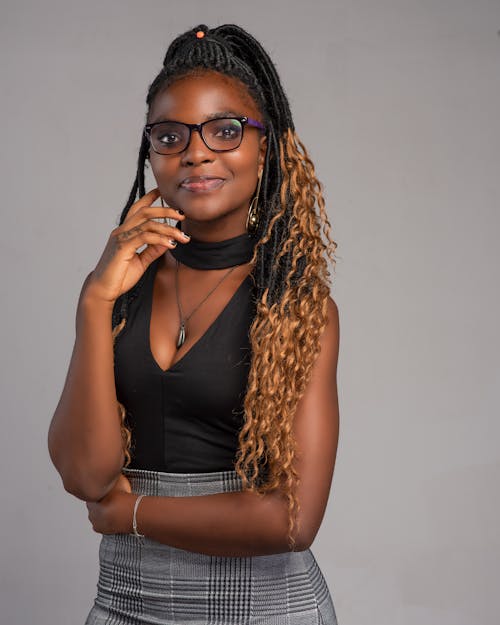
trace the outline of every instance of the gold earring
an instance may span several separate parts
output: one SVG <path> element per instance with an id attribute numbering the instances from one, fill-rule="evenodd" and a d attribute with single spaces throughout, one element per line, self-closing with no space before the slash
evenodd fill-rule
<path id="1" fill-rule="evenodd" d="M 251 202 L 248 213 L 246 223 L 246 229 L 249 234 L 253 234 L 256 232 L 259 222 L 259 218 L 258 203 L 261 185 L 262 177 L 262 172 L 260 173 L 256 194 Z"/>

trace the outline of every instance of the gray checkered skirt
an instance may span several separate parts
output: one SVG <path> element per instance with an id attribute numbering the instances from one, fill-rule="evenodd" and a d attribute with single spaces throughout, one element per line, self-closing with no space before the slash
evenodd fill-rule
<path id="1" fill-rule="evenodd" d="M 103 535 L 99 549 L 99 576 L 94 604 L 84 625 L 337 625 L 336 613 L 327 584 L 310 549 L 262 556 L 239 557 L 215 556 L 179 549 L 148 539 L 140 539 L 128 534 Z M 157 496 L 193 496 L 242 490 L 241 479 L 235 471 L 226 471 L 203 473 L 167 473 L 125 468 L 124 473 L 130 481 L 133 493 Z"/>

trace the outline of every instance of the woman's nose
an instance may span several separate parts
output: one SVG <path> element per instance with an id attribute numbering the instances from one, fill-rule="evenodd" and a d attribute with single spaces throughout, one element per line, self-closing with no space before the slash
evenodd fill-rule
<path id="1" fill-rule="evenodd" d="M 199 163 L 212 161 L 215 153 L 206 146 L 200 134 L 197 130 L 193 130 L 191 134 L 190 140 L 188 145 L 182 154 L 182 165 L 194 165 Z"/>

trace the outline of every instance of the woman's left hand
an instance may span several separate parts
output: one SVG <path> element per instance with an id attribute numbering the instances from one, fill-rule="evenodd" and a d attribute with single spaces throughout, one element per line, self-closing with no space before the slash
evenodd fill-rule
<path id="1" fill-rule="evenodd" d="M 132 526 L 133 510 L 137 494 L 132 494 L 129 480 L 122 473 L 111 490 L 107 495 L 97 502 L 87 502 L 88 516 L 95 532 L 105 534 L 132 533 Z"/>

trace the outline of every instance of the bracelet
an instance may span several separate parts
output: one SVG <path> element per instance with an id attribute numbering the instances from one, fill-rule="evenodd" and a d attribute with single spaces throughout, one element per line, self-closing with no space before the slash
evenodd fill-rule
<path id="1" fill-rule="evenodd" d="M 133 515 L 133 521 L 132 525 L 133 529 L 133 535 L 138 538 L 142 538 L 146 537 L 144 535 L 139 533 L 137 527 L 137 518 L 136 518 L 138 506 L 141 500 L 144 496 L 145 495 L 139 495 L 136 499 L 134 506 Z"/>

